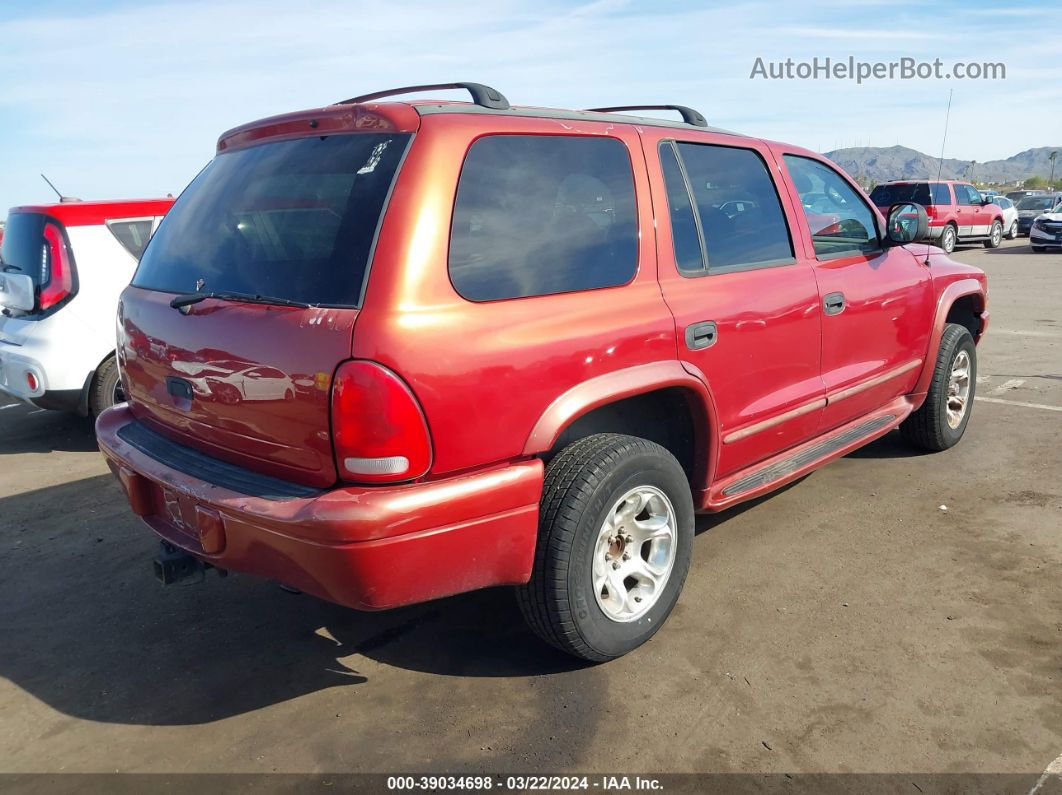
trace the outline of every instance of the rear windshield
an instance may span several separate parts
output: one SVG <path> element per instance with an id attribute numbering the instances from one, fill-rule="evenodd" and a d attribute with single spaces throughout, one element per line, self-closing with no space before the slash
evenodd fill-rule
<path id="1" fill-rule="evenodd" d="M 910 183 L 912 184 L 880 185 L 875 187 L 870 196 L 871 200 L 876 206 L 883 207 L 889 206 L 899 203 L 912 202 L 923 205 L 929 205 L 936 202 L 931 201 L 928 183 Z"/>
<path id="2" fill-rule="evenodd" d="M 233 291 L 315 304 L 357 306 L 369 255 L 380 216 L 409 134 L 352 133 L 267 143 L 217 156 L 186 189 L 164 219 L 145 252 L 132 282 L 134 286 L 168 292 Z"/>
<path id="3" fill-rule="evenodd" d="M 3 237 L 0 253 L 4 272 L 28 274 L 38 286 L 48 277 L 48 255 L 43 236 L 43 231 L 46 217 L 40 213 L 10 213 L 3 229 Z"/>

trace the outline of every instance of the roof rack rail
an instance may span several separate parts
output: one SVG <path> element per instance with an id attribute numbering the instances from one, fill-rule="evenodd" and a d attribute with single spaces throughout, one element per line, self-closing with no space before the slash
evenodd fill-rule
<path id="1" fill-rule="evenodd" d="M 586 109 L 593 112 L 620 112 L 636 110 L 673 110 L 678 112 L 685 123 L 700 127 L 708 127 L 708 123 L 702 114 L 688 106 L 671 104 L 662 104 L 658 105 L 636 105 L 594 108 Z"/>
<path id="2" fill-rule="evenodd" d="M 471 94 L 474 104 L 487 108 L 499 110 L 510 110 L 510 105 L 505 96 L 492 87 L 472 82 L 455 82 L 457 83 L 433 84 L 402 87 L 375 92 L 348 99 L 335 104 L 356 104 L 394 95 L 433 90 L 454 89 L 465 89 Z"/>

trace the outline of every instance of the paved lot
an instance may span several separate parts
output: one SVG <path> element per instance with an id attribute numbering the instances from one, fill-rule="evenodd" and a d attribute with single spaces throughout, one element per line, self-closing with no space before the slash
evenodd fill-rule
<path id="1" fill-rule="evenodd" d="M 955 254 L 991 274 L 992 327 L 981 351 L 979 401 L 964 442 L 944 455 L 911 455 L 892 435 L 753 505 L 701 520 L 686 591 L 666 629 L 644 649 L 605 666 L 584 667 L 542 646 L 525 630 L 509 593 L 491 590 L 385 614 L 358 614 L 245 577 L 209 578 L 201 585 L 162 589 L 151 575 L 154 538 L 134 520 L 100 458 L 86 421 L 20 406 L 0 407 L 0 771 L 569 771 L 926 771 L 1040 772 L 1062 751 L 1062 254 L 1032 254 L 1024 240 L 992 252 L 970 247 Z"/>

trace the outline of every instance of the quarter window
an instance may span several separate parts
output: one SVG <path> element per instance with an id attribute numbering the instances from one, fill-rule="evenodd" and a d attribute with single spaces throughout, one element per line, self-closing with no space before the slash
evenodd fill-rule
<path id="1" fill-rule="evenodd" d="M 784 159 L 798 193 L 811 233 L 816 256 L 821 259 L 835 258 L 869 253 L 880 249 L 875 215 L 856 190 L 834 170 L 818 161 L 794 155 L 785 155 Z"/>
<path id="2" fill-rule="evenodd" d="M 754 150 L 734 147 L 680 142 L 662 144 L 660 153 L 667 188 L 676 261 L 683 272 L 702 270 L 706 259 L 708 271 L 713 273 L 794 263 L 791 239 L 778 194 L 765 163 Z M 704 257 L 698 250 L 702 239 L 704 247 Z"/>
<path id="3" fill-rule="evenodd" d="M 467 300 L 488 301 L 569 292 L 622 285 L 632 279 L 637 268 L 638 232 L 632 167 L 625 145 L 617 139 L 600 137 L 496 135 L 479 138 L 470 149 L 463 166 L 454 207 L 448 268 L 454 288 Z"/>
<path id="4" fill-rule="evenodd" d="M 110 230 L 126 250 L 135 258 L 139 260 L 150 238 L 153 224 L 153 219 L 141 219 L 133 221 L 112 221 L 107 224 Z"/>

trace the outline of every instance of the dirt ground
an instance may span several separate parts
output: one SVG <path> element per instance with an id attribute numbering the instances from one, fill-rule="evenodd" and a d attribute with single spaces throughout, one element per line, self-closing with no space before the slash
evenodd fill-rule
<path id="1" fill-rule="evenodd" d="M 97 451 L 88 421 L 18 405 L 0 407 L 0 772 L 298 772 L 495 771 L 1018 772 L 1040 774 L 1062 750 L 1062 254 L 1033 254 L 1021 239 L 996 250 L 961 248 L 955 256 L 989 271 L 992 325 L 980 351 L 979 398 L 964 442 L 942 455 L 913 455 L 892 434 L 768 498 L 701 521 L 684 595 L 666 627 L 643 649 L 608 665 L 583 666 L 540 644 L 524 627 L 510 593 L 496 589 L 382 614 L 354 613 L 243 575 L 163 589 L 151 574 L 156 539 L 133 517 Z"/>

